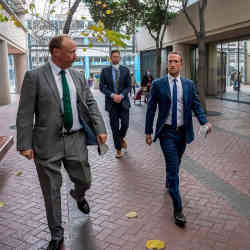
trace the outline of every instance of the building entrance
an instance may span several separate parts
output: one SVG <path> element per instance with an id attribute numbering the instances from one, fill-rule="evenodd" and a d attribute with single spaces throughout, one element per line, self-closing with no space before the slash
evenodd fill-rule
<path id="1" fill-rule="evenodd" d="M 242 41 L 239 41 L 224 43 L 217 44 L 217 97 L 222 99 L 229 100 L 246 103 L 250 103 L 250 40 L 246 40 Z"/>

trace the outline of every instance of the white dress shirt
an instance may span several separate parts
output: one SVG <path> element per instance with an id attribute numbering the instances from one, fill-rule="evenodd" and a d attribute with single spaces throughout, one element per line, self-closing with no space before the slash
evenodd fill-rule
<path id="1" fill-rule="evenodd" d="M 75 85 L 69 71 L 66 68 L 65 70 L 65 74 L 69 88 L 70 94 L 71 103 L 73 118 L 73 125 L 71 129 L 71 131 L 76 131 L 81 129 L 82 127 L 79 120 L 77 105 L 77 94 L 76 90 Z M 60 68 L 50 60 L 49 63 L 50 63 L 53 74 L 56 84 L 59 94 L 61 102 L 61 106 L 63 112 L 64 111 L 63 100 L 63 93 L 62 84 L 61 73 L 60 73 L 62 69 Z"/>
<path id="2" fill-rule="evenodd" d="M 170 88 L 171 96 L 171 104 L 169 114 L 165 124 L 172 125 L 172 114 L 173 96 L 173 91 L 174 79 L 176 79 L 177 91 L 177 127 L 184 125 L 184 118 L 183 99 L 183 91 L 180 75 L 175 78 L 169 74 L 168 75 L 168 79 Z"/>

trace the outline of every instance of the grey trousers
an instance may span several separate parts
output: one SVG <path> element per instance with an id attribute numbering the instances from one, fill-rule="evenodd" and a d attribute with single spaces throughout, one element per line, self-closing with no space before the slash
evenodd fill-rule
<path id="1" fill-rule="evenodd" d="M 60 191 L 62 183 L 61 167 L 62 163 L 75 187 L 75 192 L 79 199 L 85 195 L 86 190 L 90 188 L 91 182 L 91 173 L 88 161 L 88 153 L 86 145 L 86 136 L 81 132 L 80 132 L 62 137 L 63 145 L 59 152 L 50 159 L 42 160 L 35 156 L 35 162 L 38 175 L 45 202 L 46 212 L 49 228 L 51 232 L 52 239 L 60 239 L 63 235 L 64 231 L 62 225 L 61 200 L 61 195 Z"/>

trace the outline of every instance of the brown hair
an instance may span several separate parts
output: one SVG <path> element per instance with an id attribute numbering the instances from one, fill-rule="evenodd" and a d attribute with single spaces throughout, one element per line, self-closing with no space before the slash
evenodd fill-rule
<path id="1" fill-rule="evenodd" d="M 111 55 L 112 57 L 113 53 L 119 53 L 120 56 L 120 50 L 115 49 L 117 50 L 113 50 L 111 51 Z"/>
<path id="2" fill-rule="evenodd" d="M 171 53 L 170 51 L 168 55 L 172 54 L 180 56 L 181 60 L 181 62 L 183 62 L 182 55 L 181 53 L 175 51 L 171 51 Z"/>
<path id="3" fill-rule="evenodd" d="M 71 37 L 65 34 L 61 35 L 59 35 L 52 38 L 49 43 L 49 50 L 51 54 L 52 55 L 54 48 L 61 48 L 63 40 L 65 39 L 63 38 L 71 38 Z"/>

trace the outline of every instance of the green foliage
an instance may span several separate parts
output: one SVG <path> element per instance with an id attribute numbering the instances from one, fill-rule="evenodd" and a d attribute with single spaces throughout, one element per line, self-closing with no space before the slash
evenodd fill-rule
<path id="1" fill-rule="evenodd" d="M 0 22 L 8 22 L 8 17 L 4 16 L 5 15 L 0 14 Z"/>
<path id="2" fill-rule="evenodd" d="M 128 40 L 130 36 L 122 34 L 113 30 L 107 29 L 105 27 L 103 23 L 99 20 L 97 24 L 98 25 L 91 25 L 88 27 L 89 33 L 82 33 L 83 36 L 90 36 L 91 33 L 91 37 L 96 39 L 98 42 L 102 42 L 105 40 L 109 40 L 111 44 L 112 44 L 117 47 L 121 47 L 125 48 L 126 47 L 126 43 L 122 40 Z"/>
<path id="3" fill-rule="evenodd" d="M 142 4 L 141 9 L 143 9 L 143 11 L 141 14 L 141 23 L 142 25 L 146 25 L 149 30 L 156 33 L 160 31 L 163 25 L 168 25 L 172 18 L 176 17 L 176 13 L 171 10 L 170 6 L 167 6 L 165 0 L 156 0 L 154 1 L 144 1 Z"/>
<path id="4" fill-rule="evenodd" d="M 35 4 L 33 3 L 32 2 L 29 6 L 30 11 L 33 12 L 35 9 Z"/>
<path id="5" fill-rule="evenodd" d="M 119 32 L 121 32 L 125 33 L 129 35 L 133 34 L 138 23 L 138 19 L 134 18 L 137 10 L 131 7 L 128 0 L 119 0 L 121 1 L 113 0 L 104 0 L 96 1 L 86 0 L 88 6 L 92 17 L 95 22 L 102 21 L 105 27 L 105 28 Z"/>

